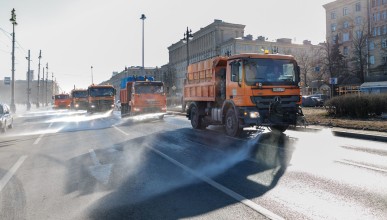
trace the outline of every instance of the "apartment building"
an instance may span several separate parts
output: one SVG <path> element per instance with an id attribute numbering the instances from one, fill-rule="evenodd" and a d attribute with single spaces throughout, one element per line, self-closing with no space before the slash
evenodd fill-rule
<path id="1" fill-rule="evenodd" d="M 387 89 L 387 0 L 337 0 L 324 5 L 326 12 L 326 39 L 328 43 L 332 44 L 337 37 L 340 44 L 340 51 L 345 57 L 350 69 L 355 65 L 359 65 L 354 60 L 353 54 L 356 49 L 356 45 L 362 36 L 365 40 L 364 53 L 366 59 L 363 84 L 343 86 L 339 87 L 339 94 L 354 91 L 374 91 L 379 92 Z M 377 82 L 378 88 L 372 88 L 373 82 Z"/>

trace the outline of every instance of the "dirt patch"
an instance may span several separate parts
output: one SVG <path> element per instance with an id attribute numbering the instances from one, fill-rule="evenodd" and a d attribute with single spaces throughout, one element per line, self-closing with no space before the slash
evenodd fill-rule
<path id="1" fill-rule="evenodd" d="M 352 129 L 367 130 L 387 132 L 387 120 L 377 116 L 364 119 L 358 119 L 347 117 L 339 117 L 341 118 L 329 116 L 327 112 L 324 108 L 303 108 L 303 112 L 308 125 L 319 125 L 333 127 L 339 127 Z"/>

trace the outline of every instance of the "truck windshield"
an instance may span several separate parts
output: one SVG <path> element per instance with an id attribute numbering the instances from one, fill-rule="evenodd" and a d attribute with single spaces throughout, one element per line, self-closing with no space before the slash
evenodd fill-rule
<path id="1" fill-rule="evenodd" d="M 77 98 L 86 98 L 87 96 L 87 91 L 75 91 L 72 93 L 72 97 Z"/>
<path id="2" fill-rule="evenodd" d="M 244 63 L 245 73 L 245 81 L 247 85 L 254 85 L 259 82 L 265 84 L 295 84 L 297 80 L 295 68 L 295 62 L 291 60 L 284 60 L 262 59 L 249 59 Z"/>
<path id="3" fill-rule="evenodd" d="M 135 86 L 135 93 L 138 94 L 159 94 L 163 93 L 163 87 L 162 85 L 148 84 L 140 84 Z"/>
<path id="4" fill-rule="evenodd" d="M 55 99 L 68 99 L 69 97 L 69 95 L 55 95 Z"/>
<path id="5" fill-rule="evenodd" d="M 101 87 L 97 88 L 89 88 L 89 95 L 93 97 L 106 96 L 114 96 L 114 88 L 106 88 Z"/>

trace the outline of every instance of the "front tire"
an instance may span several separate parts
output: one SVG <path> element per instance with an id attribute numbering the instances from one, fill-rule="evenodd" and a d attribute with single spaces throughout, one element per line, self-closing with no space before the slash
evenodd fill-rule
<path id="1" fill-rule="evenodd" d="M 192 127 L 195 129 L 203 129 L 201 118 L 199 114 L 199 111 L 197 106 L 192 106 L 190 113 L 191 123 Z"/>
<path id="2" fill-rule="evenodd" d="M 226 134 L 230 136 L 235 137 L 240 135 L 243 128 L 240 128 L 239 125 L 239 121 L 236 115 L 234 110 L 231 108 L 227 110 L 225 125 L 226 133 Z"/>

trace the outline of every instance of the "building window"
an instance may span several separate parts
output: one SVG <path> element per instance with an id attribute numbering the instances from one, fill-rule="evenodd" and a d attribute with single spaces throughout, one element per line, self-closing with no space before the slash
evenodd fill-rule
<path id="1" fill-rule="evenodd" d="M 370 41 L 369 44 L 369 50 L 374 50 L 375 46 L 374 42 L 372 41 Z"/>
<path id="2" fill-rule="evenodd" d="M 349 22 L 347 21 L 346 20 L 343 24 L 344 29 L 345 28 L 348 28 L 349 26 Z"/>
<path id="3" fill-rule="evenodd" d="M 375 64 L 375 59 L 374 55 L 371 55 L 369 59 L 370 59 L 369 62 L 370 60 L 370 64 Z"/>
<path id="4" fill-rule="evenodd" d="M 344 56 L 348 56 L 349 52 L 349 50 L 347 46 L 344 46 L 343 50 L 343 54 Z"/>
<path id="5" fill-rule="evenodd" d="M 387 11 L 383 11 L 382 14 L 382 20 L 386 20 L 387 18 Z M 387 0 L 386 0 L 386 1 L 387 1 Z"/>
<path id="6" fill-rule="evenodd" d="M 338 41 L 338 35 L 334 35 L 333 37 L 332 35 L 332 43 L 335 44 L 336 42 L 337 39 Z"/>
<path id="7" fill-rule="evenodd" d="M 357 26 L 361 25 L 362 23 L 362 18 L 363 17 L 359 16 L 355 18 L 355 22 Z"/>
<path id="8" fill-rule="evenodd" d="M 387 25 L 384 25 L 383 28 L 383 34 L 382 32 L 383 35 L 387 34 Z"/>
<path id="9" fill-rule="evenodd" d="M 336 26 L 337 28 L 336 24 L 331 24 L 331 30 L 332 32 L 336 31 Z"/>
<path id="10" fill-rule="evenodd" d="M 349 14 L 349 10 L 346 6 L 344 9 L 343 7 L 343 14 L 344 16 Z"/>
<path id="11" fill-rule="evenodd" d="M 387 39 L 382 39 L 381 42 L 381 47 L 383 48 L 387 48 Z"/>
<path id="12" fill-rule="evenodd" d="M 343 33 L 343 42 L 349 41 L 349 33 Z"/>
<path id="13" fill-rule="evenodd" d="M 331 12 L 331 19 L 336 19 L 336 13 L 335 12 Z"/>
<path id="14" fill-rule="evenodd" d="M 355 7 L 356 11 L 360 11 L 361 9 L 361 5 L 359 1 L 358 3 L 356 3 Z"/>
<path id="15" fill-rule="evenodd" d="M 356 37 L 359 39 L 362 37 L 363 33 L 361 30 L 357 30 L 356 33 Z"/>

